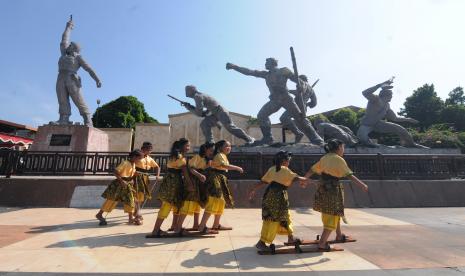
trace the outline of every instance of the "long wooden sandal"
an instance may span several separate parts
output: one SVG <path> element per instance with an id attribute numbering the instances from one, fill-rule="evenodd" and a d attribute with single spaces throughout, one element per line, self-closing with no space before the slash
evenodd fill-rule
<path id="1" fill-rule="evenodd" d="M 219 224 L 218 227 L 212 228 L 214 230 L 222 231 L 226 231 L 233 230 L 233 228 L 231 227 L 221 226 L 223 225 Z"/>

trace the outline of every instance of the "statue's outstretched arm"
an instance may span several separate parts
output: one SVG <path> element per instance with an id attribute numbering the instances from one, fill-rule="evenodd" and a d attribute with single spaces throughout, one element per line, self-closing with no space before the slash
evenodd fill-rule
<path id="1" fill-rule="evenodd" d="M 379 84 L 376 85 L 367 89 L 362 92 L 363 96 L 369 100 L 372 100 L 378 97 L 372 94 L 382 86 Z"/>
<path id="2" fill-rule="evenodd" d="M 243 67 L 238 66 L 234 64 L 228 63 L 226 65 L 226 69 L 229 70 L 231 69 L 236 71 L 240 73 L 245 75 L 257 77 L 262 78 L 266 78 L 268 72 L 267 71 L 253 70 Z"/>
<path id="3" fill-rule="evenodd" d="M 70 43 L 70 41 L 71 31 L 74 25 L 72 20 L 71 20 L 66 23 L 66 27 L 64 32 L 62 35 L 62 39 L 60 45 L 60 50 L 62 55 L 64 55 Z"/>
<path id="4" fill-rule="evenodd" d="M 384 86 L 385 85 L 391 85 L 393 82 L 393 78 L 390 79 L 384 82 L 378 84 L 365 90 L 362 92 L 363 96 L 369 100 L 371 100 L 375 98 L 375 97 L 377 97 L 372 94 L 378 89 Z"/>
<path id="5" fill-rule="evenodd" d="M 386 118 L 386 119 L 393 122 L 397 122 L 402 123 L 402 122 L 411 123 L 415 124 L 419 122 L 418 121 L 412 118 L 408 118 L 400 117 L 395 114 L 395 112 L 390 109 L 387 111 Z"/>
<path id="6" fill-rule="evenodd" d="M 339 127 L 347 133 L 353 135 L 353 133 L 351 129 L 343 125 L 338 125 Z"/>
<path id="7" fill-rule="evenodd" d="M 78 61 L 80 66 L 86 71 L 87 71 L 92 78 L 96 83 L 98 88 L 99 87 L 101 86 L 101 82 L 100 80 L 93 69 L 91 67 L 84 59 L 81 55 L 78 55 L 77 58 Z"/>

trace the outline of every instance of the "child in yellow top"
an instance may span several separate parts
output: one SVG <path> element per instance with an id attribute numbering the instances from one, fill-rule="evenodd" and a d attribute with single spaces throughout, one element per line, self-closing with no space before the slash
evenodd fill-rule
<path id="1" fill-rule="evenodd" d="M 156 169 L 157 172 L 156 177 L 157 182 L 160 175 L 160 170 L 159 166 L 155 160 L 150 156 L 153 147 L 151 142 L 144 142 L 141 148 L 141 150 L 144 156 L 143 158 L 135 163 L 137 174 L 135 180 L 136 201 L 135 210 L 135 219 L 139 221 L 140 224 L 143 218 L 139 211 L 144 200 L 151 200 L 151 193 L 149 175 Z"/>
<path id="2" fill-rule="evenodd" d="M 160 229 L 163 222 L 168 216 L 171 211 L 173 212 L 173 219 L 172 224 L 169 230 L 175 230 L 177 223 L 179 209 L 182 207 L 183 201 L 183 196 L 184 184 L 189 185 L 184 182 L 190 182 L 189 177 L 182 177 L 188 175 L 187 166 L 187 162 L 185 156 L 190 149 L 190 144 L 188 140 L 182 137 L 180 140 L 174 142 L 172 146 L 169 159 L 167 165 L 168 171 L 164 177 L 158 191 L 158 198 L 162 203 L 152 233 L 145 237 L 158 237 L 166 233 Z"/>
<path id="3" fill-rule="evenodd" d="M 311 168 L 304 176 L 308 178 L 314 174 L 320 175 L 320 179 L 315 197 L 313 209 L 322 213 L 322 220 L 324 227 L 319 244 L 319 249 L 324 251 L 331 250 L 327 241 L 332 231 L 336 230 L 336 240 L 344 240 L 349 238 L 341 232 L 340 220 L 341 216 L 345 221 L 344 212 L 344 191 L 342 183 L 339 182 L 340 178 L 347 178 L 357 185 L 364 191 L 368 192 L 368 186 L 356 177 L 353 174 L 342 157 L 344 153 L 344 146 L 343 142 L 337 139 L 332 139 L 327 142 L 324 148 L 327 153 L 315 164 Z"/>
<path id="4" fill-rule="evenodd" d="M 263 196 L 262 203 L 262 219 L 263 221 L 260 240 L 257 242 L 256 247 L 263 252 L 271 249 L 266 245 L 272 243 L 277 234 L 288 235 L 288 242 L 294 242 L 293 230 L 290 216 L 288 195 L 287 190 L 294 181 L 298 180 L 302 182 L 306 181 L 307 179 L 298 175 L 288 168 L 290 163 L 292 154 L 286 151 L 280 151 L 275 155 L 274 160 L 275 166 L 271 167 L 256 186 L 249 192 L 249 200 L 254 197 L 257 189 L 266 185 L 268 186 Z"/>
<path id="5" fill-rule="evenodd" d="M 131 224 L 135 222 L 133 218 L 134 206 L 135 206 L 132 182 L 136 173 L 135 163 L 144 157 L 140 150 L 134 150 L 129 155 L 129 160 L 126 160 L 117 166 L 114 173 L 116 179 L 112 181 L 101 196 L 106 199 L 96 217 L 100 221 L 99 225 L 106 225 L 107 223 L 106 219 L 102 216 L 104 212 L 110 213 L 117 205 L 121 201 L 124 205 L 124 211 L 129 215 L 129 223 Z"/>
<path id="6" fill-rule="evenodd" d="M 179 212 L 177 233 L 182 231 L 182 225 L 187 215 L 194 215 L 194 221 L 192 230 L 198 230 L 199 224 L 199 216 L 201 208 L 205 207 L 207 200 L 206 188 L 207 170 L 211 163 L 210 161 L 214 151 L 214 144 L 208 142 L 200 146 L 199 153 L 194 155 L 188 162 L 188 167 L 194 187 L 193 191 L 184 190 L 184 202 L 182 207 Z"/>
<path id="7" fill-rule="evenodd" d="M 215 230 L 230 230 L 233 228 L 220 225 L 220 219 L 226 205 L 233 208 L 233 199 L 229 189 L 226 173 L 230 170 L 234 170 L 243 173 L 243 168 L 230 164 L 227 156 L 231 151 L 231 145 L 228 141 L 222 140 L 215 144 L 215 148 L 214 157 L 211 164 L 211 168 L 208 175 L 207 183 L 208 201 L 206 205 L 202 220 L 199 226 L 199 231 L 204 232 L 208 231 L 206 224 L 209 218 L 213 214 L 215 217 L 212 229 Z"/>

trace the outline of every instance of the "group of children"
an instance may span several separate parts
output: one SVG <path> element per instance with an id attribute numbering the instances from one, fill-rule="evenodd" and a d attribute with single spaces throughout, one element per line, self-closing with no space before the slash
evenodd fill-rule
<path id="1" fill-rule="evenodd" d="M 174 218 L 168 231 L 173 231 L 180 236 L 185 235 L 187 230 L 183 228 L 183 224 L 186 216 L 194 216 L 193 227 L 188 230 L 196 230 L 203 234 L 217 234 L 219 230 L 232 230 L 232 228 L 220 224 L 220 220 L 226 206 L 233 207 L 234 203 L 228 184 L 227 172 L 232 170 L 243 173 L 242 168 L 230 164 L 227 155 L 232 151 L 230 142 L 222 140 L 214 144 L 208 142 L 202 145 L 198 153 L 187 161 L 186 155 L 190 150 L 190 144 L 187 139 L 182 138 L 172 144 L 167 164 L 167 171 L 158 188 L 157 198 L 162 201 L 152 233 L 146 238 L 161 237 L 167 233 L 160 228 L 171 212 Z M 106 219 L 102 216 L 104 212 L 108 213 L 112 211 L 119 202 L 123 202 L 124 210 L 129 216 L 129 223 L 138 225 L 142 224 L 143 217 L 139 214 L 140 205 L 146 199 L 150 199 L 152 191 L 149 187 L 148 175 L 156 168 L 158 180 L 160 172 L 160 167 L 149 155 L 152 149 L 152 145 L 146 141 L 143 145 L 141 150 L 134 150 L 129 155 L 129 159 L 122 162 L 115 170 L 116 179 L 112 181 L 102 195 L 106 200 L 95 217 L 100 221 L 100 225 L 107 225 Z M 215 218 L 211 230 L 206 225 L 212 214 Z M 200 222 L 200 212 L 203 207 L 204 213 Z"/>
<path id="2" fill-rule="evenodd" d="M 118 202 L 123 203 L 124 211 L 129 215 L 129 224 L 142 225 L 143 218 L 139 211 L 143 203 L 151 198 L 152 191 L 149 184 L 149 177 L 155 170 L 157 181 L 160 175 L 160 167 L 150 155 L 152 151 L 152 144 L 149 142 L 144 142 L 140 150 L 138 149 L 134 150 L 129 154 L 129 158 L 117 166 L 114 173 L 116 177 L 105 190 L 101 196 L 106 199 L 96 217 L 100 221 L 99 225 L 106 225 L 107 221 L 103 215 L 104 212 L 109 213 L 117 206 Z"/>
<path id="3" fill-rule="evenodd" d="M 152 233 L 145 237 L 154 239 L 168 234 L 160 228 L 171 212 L 173 219 L 169 231 L 173 231 L 178 236 L 185 235 L 187 230 L 183 226 L 186 216 L 194 216 L 194 222 L 191 230 L 196 230 L 203 234 L 217 234 L 219 230 L 231 230 L 232 228 L 221 225 L 220 220 L 226 206 L 233 207 L 234 201 L 228 183 L 227 172 L 233 170 L 243 173 L 243 168 L 229 164 L 227 155 L 231 152 L 231 144 L 223 139 L 215 144 L 207 142 L 201 146 L 199 152 L 187 161 L 186 156 L 190 149 L 190 142 L 186 139 L 182 138 L 173 143 L 167 165 L 167 171 L 158 188 L 158 198 L 162 203 Z M 260 187 L 267 186 L 262 201 L 262 226 L 260 239 L 255 246 L 261 251 L 271 250 L 269 246 L 278 234 L 287 235 L 289 244 L 297 240 L 293 233 L 287 189 L 295 182 L 299 182 L 303 189 L 309 184 L 317 185 L 313 209 L 322 213 L 323 231 L 317 248 L 322 251 L 331 251 L 328 239 L 332 231 L 336 231 L 336 241 L 345 242 L 349 237 L 341 232 L 340 220 L 346 221 L 344 213 L 344 189 L 340 179 L 346 177 L 366 192 L 368 188 L 366 184 L 354 176 L 343 158 L 344 144 L 336 138 L 328 141 L 324 148 L 326 153 L 317 163 L 312 166 L 304 176 L 300 176 L 289 169 L 292 154 L 285 151 L 278 152 L 274 158 L 274 164 L 249 192 L 249 199 L 253 198 Z M 135 150 L 130 153 L 128 160 L 121 163 L 115 170 L 116 179 L 110 184 L 102 195 L 106 200 L 96 216 L 102 226 L 106 224 L 103 214 L 114 209 L 118 202 L 123 202 L 125 212 L 129 213 L 129 223 L 140 225 L 143 219 L 139 211 L 142 202 L 151 196 L 148 179 L 148 175 L 156 168 L 158 178 L 160 171 L 158 164 L 149 156 L 153 146 L 149 143 L 144 143 L 141 150 Z M 214 220 L 211 230 L 205 225 L 213 214 Z M 319 175 L 319 182 L 309 180 L 315 174 Z M 205 209 L 202 218 L 199 222 L 201 209 Z"/>
<path id="4" fill-rule="evenodd" d="M 300 186 L 304 188 L 309 184 L 315 184 L 317 188 L 314 201 L 313 209 L 321 213 L 323 225 L 323 231 L 319 239 L 318 248 L 321 251 L 330 251 L 331 249 L 328 239 L 332 231 L 336 230 L 336 241 L 343 242 L 350 238 L 341 232 L 340 218 L 346 223 L 344 211 L 344 190 L 343 185 L 339 180 L 346 177 L 367 193 L 369 187 L 354 175 L 343 158 L 345 148 L 342 141 L 335 139 L 331 139 L 324 146 L 326 153 L 317 163 L 313 165 L 303 177 L 295 173 L 289 169 L 292 154 L 285 151 L 281 151 L 276 154 L 274 160 L 274 166 L 269 169 L 258 184 L 250 191 L 249 198 L 252 199 L 255 195 L 257 189 L 266 185 L 267 187 L 262 200 L 262 226 L 260 239 L 255 246 L 261 251 L 268 251 L 272 249 L 266 244 L 272 244 L 277 234 L 288 235 L 288 243 L 292 243 L 298 239 L 293 236 L 293 231 L 289 208 L 289 202 L 287 190 L 292 183 L 296 181 L 300 182 Z M 309 179 L 314 174 L 319 175 L 319 181 L 315 182 Z"/>

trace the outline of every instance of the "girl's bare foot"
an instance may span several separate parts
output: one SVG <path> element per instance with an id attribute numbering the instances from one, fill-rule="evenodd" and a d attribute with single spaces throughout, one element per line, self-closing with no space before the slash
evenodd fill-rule
<path id="1" fill-rule="evenodd" d="M 107 225 L 107 221 L 106 220 L 102 215 L 103 214 L 99 213 L 95 216 L 99 221 L 99 225 L 102 226 Z"/>
<path id="2" fill-rule="evenodd" d="M 257 242 L 255 246 L 258 250 L 263 251 L 271 251 L 271 250 L 264 242 L 260 240 L 260 241 Z"/>

